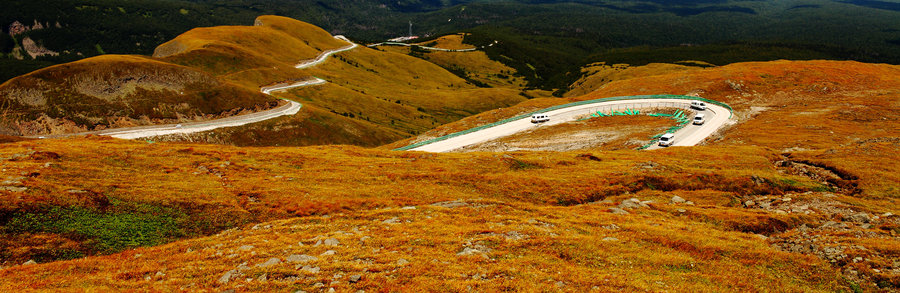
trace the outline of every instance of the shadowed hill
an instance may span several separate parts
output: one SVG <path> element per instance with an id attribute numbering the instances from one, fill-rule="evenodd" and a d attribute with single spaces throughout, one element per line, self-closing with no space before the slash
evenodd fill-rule
<path id="1" fill-rule="evenodd" d="M 0 85 L 0 98 L 3 102 L 2 133 L 12 135 L 33 135 L 77 132 L 129 126 L 176 122 L 185 120 L 208 119 L 233 115 L 240 112 L 261 110 L 276 106 L 277 100 L 253 90 L 237 86 L 199 70 L 138 56 L 105 55 L 46 68 L 14 79 Z"/>

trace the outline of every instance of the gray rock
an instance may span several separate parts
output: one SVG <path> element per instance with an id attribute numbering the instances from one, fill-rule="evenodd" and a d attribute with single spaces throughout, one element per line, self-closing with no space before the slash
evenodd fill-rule
<path id="1" fill-rule="evenodd" d="M 621 208 L 618 208 L 614 207 L 609 209 L 609 212 L 615 214 L 629 214 L 629 212 Z"/>
<path id="2" fill-rule="evenodd" d="M 323 243 L 324 245 L 329 246 L 337 246 L 339 245 L 339 241 L 337 239 L 333 238 L 327 238 Z"/>
<path id="3" fill-rule="evenodd" d="M 334 250 L 328 250 L 319 255 L 322 256 L 327 256 L 336 254 L 336 251 Z"/>
<path id="4" fill-rule="evenodd" d="M 469 204 L 460 200 L 454 200 L 456 201 L 451 201 L 439 202 L 431 204 L 431 205 L 436 206 L 448 208 L 454 208 L 468 206 Z"/>
<path id="5" fill-rule="evenodd" d="M 401 259 L 398 259 L 397 264 L 398 265 L 402 266 L 406 265 L 410 263 L 409 261 L 403 258 L 399 258 Z"/>
<path id="6" fill-rule="evenodd" d="M 676 212 L 680 213 L 684 213 L 688 210 L 684 209 L 678 208 L 680 209 L 676 209 Z"/>
<path id="7" fill-rule="evenodd" d="M 4 191 L 17 192 L 23 192 L 27 190 L 27 188 L 26 187 L 12 186 L 0 186 L 0 190 Z"/>
<path id="8" fill-rule="evenodd" d="M 400 222 L 400 220 L 396 217 L 393 218 L 384 220 L 382 223 L 387 224 L 399 224 Z"/>
<path id="9" fill-rule="evenodd" d="M 606 237 L 601 240 L 603 241 L 618 241 L 618 238 L 612 237 Z"/>
<path id="10" fill-rule="evenodd" d="M 756 203 L 752 200 L 748 200 L 744 202 L 744 206 L 747 207 L 752 207 L 756 205 Z"/>
<path id="11" fill-rule="evenodd" d="M 850 220 L 854 222 L 863 223 L 868 223 L 872 220 L 870 216 L 868 214 L 864 213 L 860 212 L 862 213 L 857 213 L 850 216 Z"/>
<path id="12" fill-rule="evenodd" d="M 307 266 L 309 265 L 305 266 L 300 270 L 313 274 L 316 274 L 320 272 L 320 268 L 318 267 Z"/>
<path id="13" fill-rule="evenodd" d="M 274 257 L 269 259 L 265 262 L 257 265 L 257 267 L 261 267 L 263 268 L 279 264 L 281 263 L 281 260 L 278 258 Z"/>
<path id="14" fill-rule="evenodd" d="M 37 264 L 34 260 L 30 260 L 22 264 L 24 266 L 28 265 L 32 265 Z"/>
<path id="15" fill-rule="evenodd" d="M 618 208 L 623 209 L 634 209 L 644 207 L 647 205 L 643 203 L 639 200 L 635 198 L 630 198 L 632 199 L 627 199 L 622 201 L 618 206 Z"/>
<path id="16" fill-rule="evenodd" d="M 404 210 L 414 210 L 417 208 L 414 206 L 405 206 L 400 209 Z"/>
<path id="17" fill-rule="evenodd" d="M 265 274 L 260 275 L 257 279 L 257 281 L 262 282 L 268 281 L 267 280 L 267 274 L 263 273 Z"/>
<path id="18" fill-rule="evenodd" d="M 684 203 L 685 201 L 685 199 L 681 197 L 676 195 L 677 196 L 673 196 L 670 201 L 671 203 L 676 204 Z"/>
<path id="19" fill-rule="evenodd" d="M 608 224 L 610 225 L 605 225 L 601 227 L 608 230 L 619 230 L 620 228 L 620 227 L 614 224 Z"/>
<path id="20" fill-rule="evenodd" d="M 238 273 L 238 271 L 233 269 L 233 270 L 228 271 L 219 278 L 217 282 L 221 284 L 225 284 L 229 282 L 230 281 L 232 277 L 236 276 Z"/>
<path id="21" fill-rule="evenodd" d="M 361 279 L 361 275 L 357 275 L 359 274 L 355 275 L 351 275 L 349 278 L 349 282 L 352 283 L 356 283 L 360 281 Z"/>
<path id="22" fill-rule="evenodd" d="M 238 250 L 245 251 L 251 250 L 252 249 L 256 247 L 252 245 L 243 245 L 238 248 Z"/>
<path id="23" fill-rule="evenodd" d="M 465 247 L 461 252 L 457 253 L 458 256 L 463 256 L 481 253 L 481 251 L 469 247 Z"/>
<path id="24" fill-rule="evenodd" d="M 318 259 L 317 257 L 308 255 L 299 255 L 293 254 L 295 255 L 291 255 L 286 258 L 286 261 L 290 263 L 305 263 L 315 261 L 319 260 Z"/>
<path id="25" fill-rule="evenodd" d="M 510 231 L 506 233 L 505 233 L 504 237 L 508 240 L 519 240 L 524 239 L 528 237 L 528 235 L 520 233 L 517 231 Z"/>

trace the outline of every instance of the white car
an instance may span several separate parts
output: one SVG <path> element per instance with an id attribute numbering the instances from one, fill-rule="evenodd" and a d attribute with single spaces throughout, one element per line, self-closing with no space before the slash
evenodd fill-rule
<path id="1" fill-rule="evenodd" d="M 533 116 L 532 114 L 531 121 L 533 123 L 539 123 L 546 122 L 550 120 L 549 116 L 544 114 L 534 114 Z"/>
<path id="2" fill-rule="evenodd" d="M 672 145 L 674 141 L 674 134 L 670 133 L 667 133 L 662 136 L 659 139 L 658 145 L 661 146 L 667 147 Z"/>
<path id="3" fill-rule="evenodd" d="M 694 125 L 701 125 L 705 123 L 705 114 L 701 114 L 703 113 L 699 114 L 698 114 L 694 117 L 693 122 Z"/>
<path id="4" fill-rule="evenodd" d="M 690 107 L 695 109 L 703 111 L 706 110 L 706 106 L 704 102 L 698 101 L 692 101 Z"/>

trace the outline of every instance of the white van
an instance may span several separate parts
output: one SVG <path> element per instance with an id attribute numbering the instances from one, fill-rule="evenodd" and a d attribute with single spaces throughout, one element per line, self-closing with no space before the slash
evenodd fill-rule
<path id="1" fill-rule="evenodd" d="M 658 145 L 667 147 L 672 145 L 674 141 L 674 134 L 672 133 L 667 133 L 662 136 L 659 139 Z"/>
<path id="2" fill-rule="evenodd" d="M 701 114 L 703 113 L 699 114 L 698 114 L 694 117 L 693 122 L 694 125 L 701 125 L 705 123 L 705 114 Z"/>
<path id="3" fill-rule="evenodd" d="M 704 102 L 698 101 L 692 101 L 690 107 L 695 109 L 702 110 L 700 111 L 706 110 L 706 106 Z"/>
<path id="4" fill-rule="evenodd" d="M 531 121 L 533 123 L 539 123 L 546 122 L 550 120 L 549 116 L 545 114 L 534 114 L 533 116 L 532 114 Z"/>

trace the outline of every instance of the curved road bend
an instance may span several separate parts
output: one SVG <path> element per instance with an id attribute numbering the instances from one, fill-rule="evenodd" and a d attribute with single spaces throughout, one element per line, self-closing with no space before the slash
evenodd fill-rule
<path id="1" fill-rule="evenodd" d="M 97 131 L 55 135 L 36 135 L 27 137 L 34 138 L 56 138 L 81 135 L 102 135 L 125 139 L 132 139 L 172 134 L 185 134 L 213 130 L 218 128 L 239 126 L 263 121 L 281 116 L 296 114 L 302 106 L 299 102 L 283 99 L 287 104 L 271 109 L 263 111 L 207 121 L 143 126 L 110 129 Z M 302 62 L 294 67 L 299 68 L 306 68 L 323 63 L 331 55 L 356 48 L 358 45 L 341 35 L 334 36 L 334 38 L 350 43 L 350 45 L 337 49 L 322 52 L 318 57 L 310 61 Z M 325 80 L 314 77 L 310 79 L 290 84 L 282 84 L 260 88 L 261 93 L 269 95 L 273 92 L 287 90 L 293 88 L 324 84 Z"/>
<path id="2" fill-rule="evenodd" d="M 553 125 L 572 121 L 598 111 L 650 108 L 650 107 L 667 108 L 689 108 L 691 100 L 671 99 L 640 99 L 636 100 L 628 100 L 612 101 L 582 105 L 559 109 L 544 113 L 550 116 L 550 121 L 539 124 L 530 123 L 530 117 L 524 118 L 481 130 L 410 149 L 412 151 L 439 152 L 448 152 L 466 146 L 488 141 L 538 127 Z M 720 106 L 707 103 L 707 121 L 702 125 L 698 126 L 690 124 L 675 133 L 675 146 L 691 146 L 695 145 L 713 133 L 729 120 L 729 110 Z"/>

